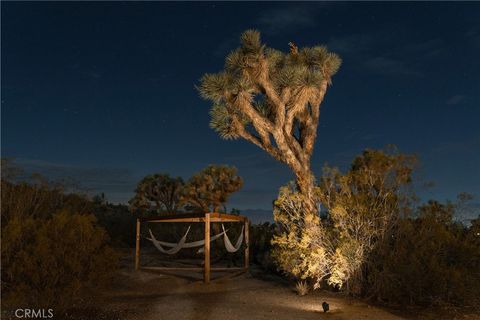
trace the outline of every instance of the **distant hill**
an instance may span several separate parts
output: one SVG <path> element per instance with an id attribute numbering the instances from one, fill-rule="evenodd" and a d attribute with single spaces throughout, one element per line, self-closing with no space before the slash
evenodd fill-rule
<path id="1" fill-rule="evenodd" d="M 242 209 L 244 210 L 239 210 L 241 211 L 241 215 L 247 216 L 250 220 L 251 222 L 255 224 L 267 222 L 273 222 L 273 215 L 272 210 L 258 209 Z"/>

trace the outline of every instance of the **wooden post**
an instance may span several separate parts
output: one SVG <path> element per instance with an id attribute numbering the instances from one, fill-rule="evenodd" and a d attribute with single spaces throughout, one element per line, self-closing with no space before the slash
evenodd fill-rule
<path id="1" fill-rule="evenodd" d="M 209 283 L 210 279 L 210 213 L 206 213 L 205 216 L 205 233 L 204 254 L 204 281 L 205 283 Z"/>
<path id="2" fill-rule="evenodd" d="M 136 242 L 135 261 L 135 270 L 139 270 L 140 266 L 140 219 L 137 218 L 136 227 Z"/>
<path id="3" fill-rule="evenodd" d="M 245 243 L 244 256 L 245 256 L 244 261 L 245 265 L 244 263 L 245 270 L 249 268 L 249 223 L 248 219 L 245 219 L 244 226 L 244 239 Z"/>

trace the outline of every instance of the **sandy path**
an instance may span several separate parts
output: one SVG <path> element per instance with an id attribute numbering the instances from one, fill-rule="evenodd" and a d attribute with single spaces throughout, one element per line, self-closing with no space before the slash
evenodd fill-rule
<path id="1" fill-rule="evenodd" d="M 285 320 L 298 319 L 346 319 L 353 320 L 357 319 L 388 320 L 404 319 L 386 311 L 327 292 L 318 292 L 302 297 L 298 296 L 289 287 L 277 282 L 261 280 L 246 274 L 229 279 L 217 280 L 207 285 L 199 281 L 193 281 L 170 276 L 157 275 L 145 272 L 139 272 L 123 271 L 115 288 L 106 295 L 106 304 L 115 310 L 127 310 L 123 319 L 134 320 L 138 319 L 147 320 L 181 320 L 186 319 L 197 320 L 210 319 L 214 320 L 267 319 Z M 325 314 L 320 306 L 323 301 L 328 301 L 331 311 Z"/>

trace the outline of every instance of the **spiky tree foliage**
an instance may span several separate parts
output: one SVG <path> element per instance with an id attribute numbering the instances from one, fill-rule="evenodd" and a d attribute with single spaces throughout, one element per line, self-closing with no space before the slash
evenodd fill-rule
<path id="1" fill-rule="evenodd" d="M 183 203 L 185 203 L 187 208 L 193 211 L 206 212 L 217 212 L 219 208 L 227 202 L 229 196 L 234 192 L 238 191 L 243 186 L 243 181 L 241 177 L 237 176 L 237 169 L 234 167 L 222 165 L 211 165 L 191 177 L 185 186 L 182 198 Z"/>
<path id="2" fill-rule="evenodd" d="M 181 177 L 173 178 L 166 174 L 154 174 L 147 176 L 140 181 L 135 191 L 135 196 L 129 202 L 130 206 L 132 210 L 140 210 L 143 212 L 150 211 L 154 211 L 158 213 L 163 212 L 168 212 L 173 213 L 178 211 L 180 207 L 180 198 L 183 191 L 184 182 Z"/>
<path id="3" fill-rule="evenodd" d="M 337 55 L 328 51 L 324 46 L 307 47 L 299 49 L 290 42 L 290 52 L 286 53 L 266 47 L 260 40 L 260 32 L 253 30 L 248 30 L 242 34 L 240 47 L 226 57 L 224 70 L 214 74 L 206 74 L 202 77 L 199 89 L 202 97 L 213 102 L 210 125 L 223 139 L 234 139 L 243 138 L 263 149 L 276 159 L 288 165 L 294 171 L 300 192 L 306 196 L 308 211 L 314 212 L 313 190 L 314 184 L 314 177 L 311 171 L 310 162 L 313 151 L 320 111 L 320 107 L 333 75 L 338 71 L 341 61 Z"/>

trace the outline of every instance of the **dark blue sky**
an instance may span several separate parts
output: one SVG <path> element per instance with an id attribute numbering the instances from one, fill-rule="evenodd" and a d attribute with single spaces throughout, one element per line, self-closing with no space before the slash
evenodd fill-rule
<path id="1" fill-rule="evenodd" d="M 279 187 L 291 179 L 289 170 L 246 141 L 223 141 L 209 127 L 209 103 L 200 99 L 194 87 L 203 73 L 221 70 L 226 53 L 237 46 L 240 33 L 247 28 L 259 28 L 267 45 L 287 51 L 289 40 L 301 46 L 324 44 L 344 58 L 342 68 L 336 76 L 323 104 L 313 164 L 317 175 L 325 162 L 345 169 L 354 156 L 366 148 L 378 148 L 395 143 L 401 151 L 418 154 L 422 163 L 417 175 L 419 182 L 434 181 L 436 186 L 427 190 L 418 183 L 418 191 L 423 198 L 453 199 L 458 192 L 467 191 L 480 196 L 480 3 L 426 3 L 412 2 L 390 3 L 232 3 L 164 3 L 160 2 L 128 3 L 113 2 L 103 3 L 30 3 L 2 2 L 2 85 L 2 156 L 13 157 L 28 170 L 41 172 L 52 178 L 72 177 L 94 192 L 105 192 L 110 201 L 125 201 L 130 197 L 137 181 L 148 173 L 165 172 L 186 178 L 211 163 L 235 164 L 246 182 L 243 190 L 232 198 L 230 205 L 239 208 L 269 208 Z"/>

